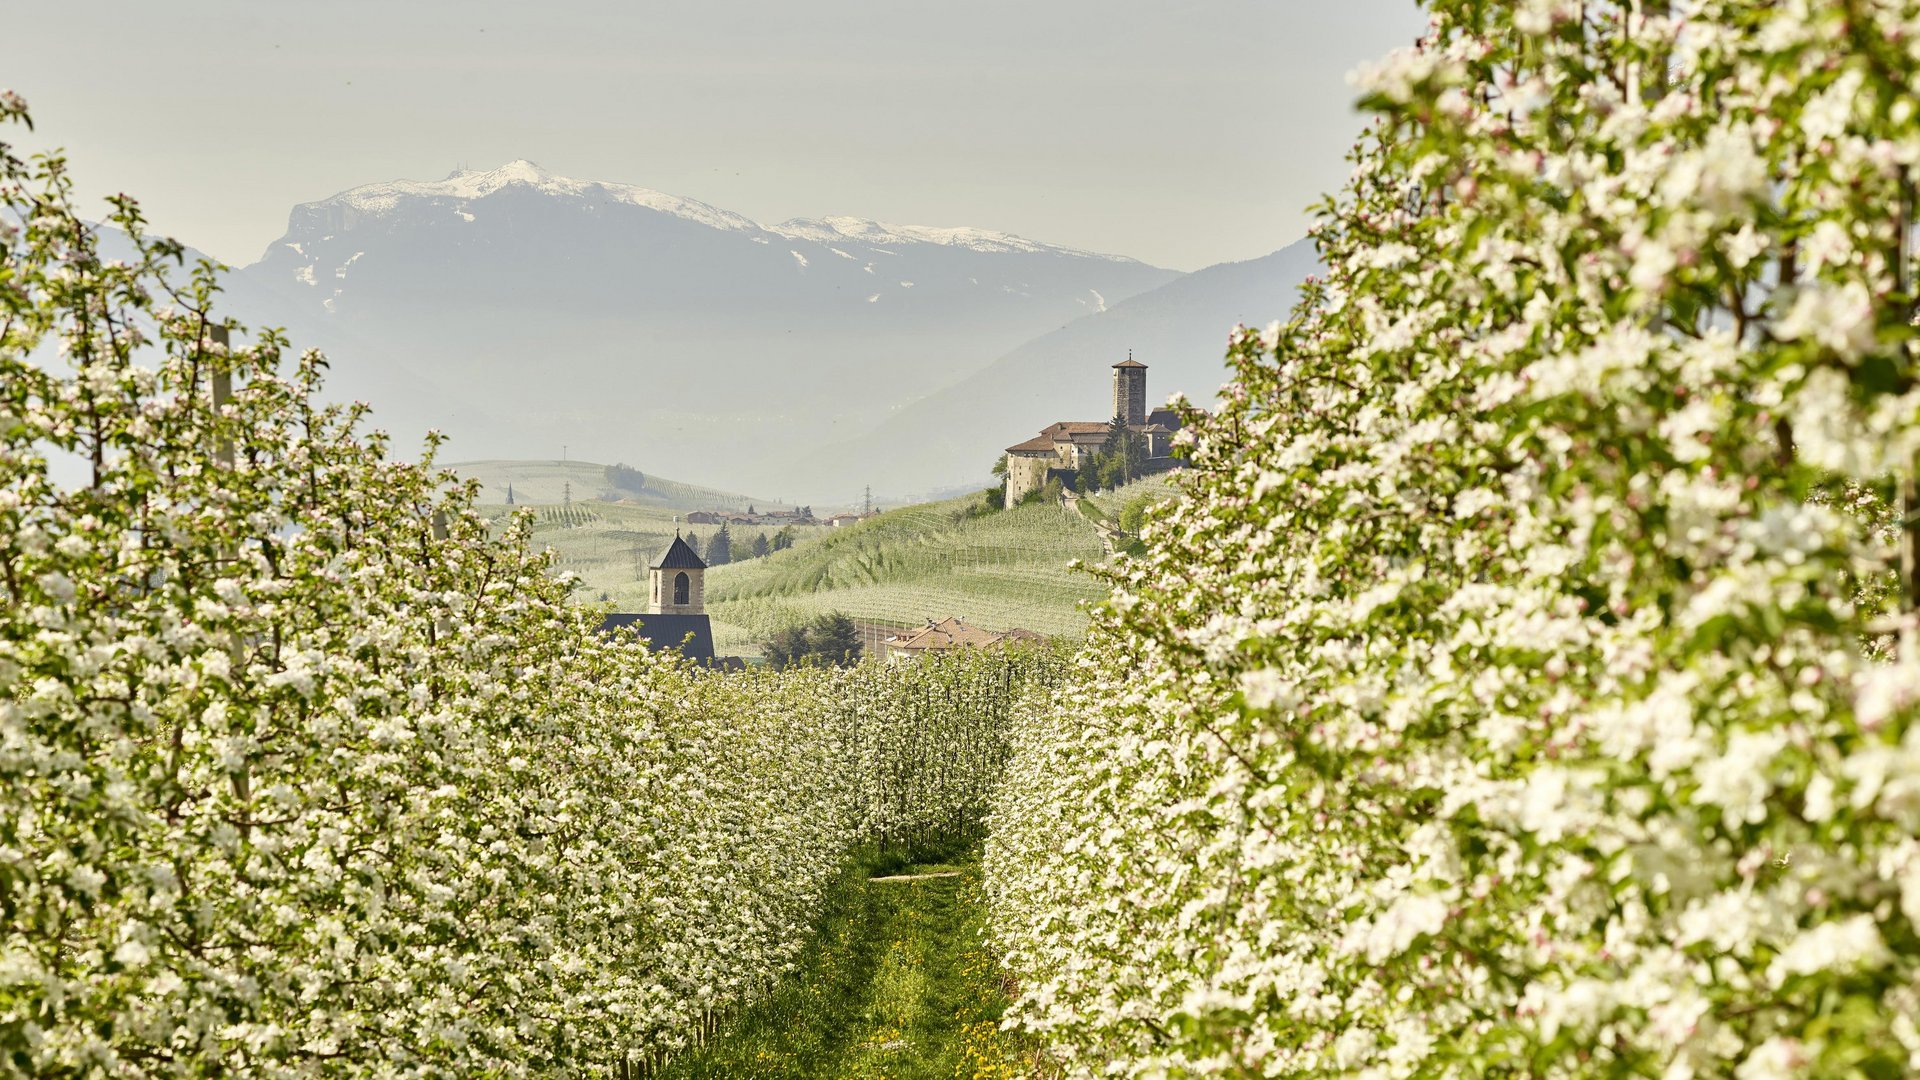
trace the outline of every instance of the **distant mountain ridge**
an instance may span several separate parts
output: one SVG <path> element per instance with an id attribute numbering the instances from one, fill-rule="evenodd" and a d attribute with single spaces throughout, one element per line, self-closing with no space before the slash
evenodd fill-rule
<path id="1" fill-rule="evenodd" d="M 639 187 L 561 177 L 521 160 L 493 170 L 366 185 L 293 208 L 287 233 L 238 274 L 262 315 L 330 353 L 334 394 L 373 402 L 376 422 L 404 437 L 429 426 L 447 431 L 461 457 L 547 458 L 567 445 L 580 455 L 619 458 L 726 487 L 838 493 L 858 477 L 812 478 L 791 468 L 800 456 L 868 429 L 893 410 L 966 377 L 1026 340 L 1181 277 L 1176 271 L 983 229 L 895 225 L 854 217 L 798 219 L 770 226 L 704 203 Z"/>
<path id="2" fill-rule="evenodd" d="M 573 179 L 552 174 L 531 161 L 520 158 L 492 171 L 457 170 L 441 181 L 394 181 L 363 185 L 297 208 L 295 214 L 341 209 L 362 214 L 382 214 L 395 210 L 407 199 L 445 200 L 460 203 L 483 199 L 511 185 L 523 185 L 548 196 L 612 202 L 641 207 L 722 230 L 747 232 L 798 240 L 876 244 L 932 243 L 985 252 L 1048 252 L 1131 263 L 1133 259 L 1038 242 L 1007 233 L 964 227 L 937 227 L 891 224 L 855 217 L 797 218 L 775 225 L 763 225 L 744 216 L 691 199 L 633 185 Z M 351 227 L 344 219 L 339 227 Z"/>
<path id="3" fill-rule="evenodd" d="M 880 491 L 923 492 L 984 485 L 999 453 L 1056 420 L 1104 420 L 1111 416 L 1111 365 L 1131 357 L 1147 365 L 1149 405 L 1157 405 L 1177 390 L 1202 407 L 1210 405 L 1228 376 L 1224 359 L 1230 332 L 1237 324 L 1261 325 L 1290 316 L 1300 283 L 1321 269 L 1312 240 L 1302 240 L 1262 258 L 1208 267 L 1029 341 L 967 377 L 900 410 L 856 439 L 820 448 L 802 460 L 803 468 L 829 475 L 856 472 Z"/>

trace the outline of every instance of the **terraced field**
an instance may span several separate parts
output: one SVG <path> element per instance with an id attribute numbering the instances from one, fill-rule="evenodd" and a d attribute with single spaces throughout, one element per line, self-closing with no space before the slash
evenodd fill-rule
<path id="1" fill-rule="evenodd" d="M 1034 505 L 974 517 L 967 513 L 979 495 L 893 511 L 770 558 L 720 568 L 708 576 L 708 606 L 714 617 L 717 641 L 756 641 L 782 626 L 828 611 L 841 611 L 860 619 L 908 625 L 952 615 L 991 630 L 1021 626 L 1051 635 L 1078 635 L 1087 620 L 1078 604 L 1104 596 L 1105 589 L 1092 575 L 1068 568 L 1073 560 L 1098 561 L 1104 550 L 1089 520 L 1056 504 Z"/>

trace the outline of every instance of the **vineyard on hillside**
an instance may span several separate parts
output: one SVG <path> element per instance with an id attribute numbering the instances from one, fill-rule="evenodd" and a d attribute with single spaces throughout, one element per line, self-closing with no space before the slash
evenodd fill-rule
<path id="1" fill-rule="evenodd" d="M 974 514 L 980 495 L 889 510 L 872 520 L 838 528 L 822 525 L 785 528 L 793 548 L 757 558 L 748 557 L 756 536 L 772 540 L 782 526 L 734 526 L 729 529 L 735 559 L 709 573 L 707 595 L 716 642 L 724 651 L 754 654 L 778 630 L 832 611 L 904 627 L 958 613 L 971 624 L 999 630 L 1019 626 L 1056 636 L 1078 637 L 1087 623 L 1080 605 L 1104 598 L 1106 587 L 1089 574 L 1069 567 L 1076 560 L 1098 562 L 1105 554 L 1097 532 L 1083 516 L 1065 515 L 1057 504 L 1025 506 L 1006 513 Z M 482 510 L 501 531 L 519 508 L 535 511 L 531 545 L 554 550 L 557 569 L 576 575 L 574 600 L 638 612 L 648 604 L 646 568 L 680 532 L 702 545 L 718 527 L 683 524 L 672 502 L 531 501 L 522 494 L 515 505 L 485 504 Z M 512 468 L 535 478 L 529 490 L 551 496 L 573 477 L 585 491 L 599 467 L 576 463 L 516 463 Z M 1129 499 L 1164 499 L 1172 490 L 1158 477 L 1098 498 L 1117 507 Z M 501 485 L 505 463 L 453 467 Z"/>
<path id="2" fill-rule="evenodd" d="M 1072 561 L 1098 562 L 1104 550 L 1090 522 L 1056 504 L 1036 504 L 974 517 L 968 511 L 981 501 L 978 495 L 889 511 L 872 520 L 830 532 L 813 543 L 763 559 L 732 564 L 709 574 L 707 599 L 720 637 L 723 624 L 736 641 L 764 641 L 776 630 L 830 611 L 906 626 L 957 614 L 970 624 L 996 630 L 1019 626 L 1050 635 L 1078 637 L 1087 623 L 1079 605 L 1103 598 L 1107 589 L 1090 574 L 1070 568 Z"/>

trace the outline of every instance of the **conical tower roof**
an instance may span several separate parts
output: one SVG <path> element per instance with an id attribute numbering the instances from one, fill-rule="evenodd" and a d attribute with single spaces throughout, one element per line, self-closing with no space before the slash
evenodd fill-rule
<path id="1" fill-rule="evenodd" d="M 652 565 L 652 569 L 706 569 L 706 564 L 684 538 L 677 535 L 675 539 L 660 559 Z"/>

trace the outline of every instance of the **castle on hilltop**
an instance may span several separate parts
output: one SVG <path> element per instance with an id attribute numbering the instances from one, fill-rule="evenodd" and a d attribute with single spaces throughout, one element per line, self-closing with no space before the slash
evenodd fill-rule
<path id="1" fill-rule="evenodd" d="M 1059 421 L 1042 430 L 1037 437 L 1007 448 L 1005 506 L 1011 508 L 1056 475 L 1071 485 L 1081 467 L 1106 446 L 1118 426 L 1137 436 L 1145 459 L 1141 474 L 1157 472 L 1176 467 L 1180 462 L 1171 456 L 1172 437 L 1182 424 L 1177 413 L 1169 408 L 1147 410 L 1146 365 L 1133 360 L 1130 352 L 1127 360 L 1113 365 L 1113 419 L 1101 422 Z"/>

